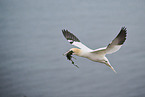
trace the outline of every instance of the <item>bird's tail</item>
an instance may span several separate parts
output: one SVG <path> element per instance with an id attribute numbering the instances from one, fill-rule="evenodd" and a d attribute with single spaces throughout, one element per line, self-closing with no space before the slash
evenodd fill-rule
<path id="1" fill-rule="evenodd" d="M 110 68 L 116 73 L 117 73 L 113 67 L 111 65 Z"/>
<path id="2" fill-rule="evenodd" d="M 110 67 L 115 73 L 117 73 L 113 67 L 113 65 L 112 67 L 110 63 L 106 63 L 106 65 Z"/>

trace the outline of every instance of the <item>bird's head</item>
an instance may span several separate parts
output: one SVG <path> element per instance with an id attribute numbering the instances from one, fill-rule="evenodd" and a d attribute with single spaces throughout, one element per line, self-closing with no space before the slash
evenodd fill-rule
<path id="1" fill-rule="evenodd" d="M 81 49 L 73 48 L 71 49 L 64 54 L 63 55 L 67 57 L 67 59 L 71 61 L 73 65 L 77 67 L 78 68 L 80 68 L 76 65 L 75 65 L 73 60 L 72 59 L 72 58 L 77 59 L 72 56 L 73 55 L 78 55 L 80 51 L 79 50 Z"/>
<path id="2" fill-rule="evenodd" d="M 64 54 L 62 55 L 64 55 L 68 58 L 67 59 L 71 60 L 72 56 L 72 55 L 76 55 L 79 56 L 81 51 L 80 49 L 76 48 L 72 48 Z"/>
<path id="3" fill-rule="evenodd" d="M 73 53 L 71 54 L 78 55 L 79 56 L 81 52 L 81 50 L 77 48 L 72 48 L 68 51 L 72 51 Z"/>

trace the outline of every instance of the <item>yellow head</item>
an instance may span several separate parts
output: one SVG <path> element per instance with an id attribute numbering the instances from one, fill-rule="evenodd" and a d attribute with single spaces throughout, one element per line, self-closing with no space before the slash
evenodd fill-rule
<path id="1" fill-rule="evenodd" d="M 73 54 L 79 56 L 81 52 L 81 50 L 77 48 L 73 48 L 69 50 L 74 52 L 73 53 Z"/>

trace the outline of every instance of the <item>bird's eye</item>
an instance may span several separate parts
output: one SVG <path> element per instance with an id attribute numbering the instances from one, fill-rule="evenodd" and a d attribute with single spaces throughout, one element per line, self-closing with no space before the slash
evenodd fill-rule
<path id="1" fill-rule="evenodd" d="M 105 61 L 106 63 L 108 62 L 106 61 Z"/>

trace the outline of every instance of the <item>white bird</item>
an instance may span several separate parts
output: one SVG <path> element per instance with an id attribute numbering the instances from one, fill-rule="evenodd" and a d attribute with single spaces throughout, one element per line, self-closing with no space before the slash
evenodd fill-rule
<path id="1" fill-rule="evenodd" d="M 108 66 L 116 73 L 115 69 L 112 67 L 109 61 L 105 55 L 107 54 L 111 54 L 119 50 L 123 44 L 125 42 L 126 38 L 127 31 L 125 27 L 122 27 L 119 33 L 111 43 L 109 43 L 109 45 L 105 47 L 93 50 L 89 48 L 80 42 L 80 40 L 74 35 L 67 30 L 62 30 L 64 36 L 68 41 L 71 44 L 78 47 L 79 48 L 72 48 L 67 52 L 63 55 L 66 55 L 68 59 L 72 61 L 73 65 L 75 63 L 71 60 L 72 56 L 70 55 L 76 55 L 78 56 L 87 58 L 93 61 L 106 64 Z"/>

